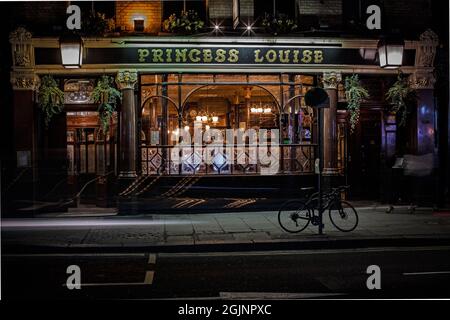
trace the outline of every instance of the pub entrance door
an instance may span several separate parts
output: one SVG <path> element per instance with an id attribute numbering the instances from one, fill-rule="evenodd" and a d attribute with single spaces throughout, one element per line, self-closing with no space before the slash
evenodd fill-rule
<path id="1" fill-rule="evenodd" d="M 111 133 L 115 131 L 115 125 L 113 125 L 109 132 L 105 135 L 99 121 L 97 112 L 74 112 L 68 113 L 67 140 L 68 170 L 69 185 L 71 185 L 73 195 L 80 194 L 80 202 L 86 204 L 106 205 L 108 194 L 108 177 L 112 178 L 115 170 L 115 144 L 113 139 Z"/>
<path id="2" fill-rule="evenodd" d="M 360 120 L 353 133 L 349 135 L 348 154 L 348 184 L 351 185 L 349 195 L 350 199 L 357 200 L 378 200 L 380 196 L 381 168 L 381 159 L 382 113 L 380 110 L 366 109 L 361 109 Z"/>

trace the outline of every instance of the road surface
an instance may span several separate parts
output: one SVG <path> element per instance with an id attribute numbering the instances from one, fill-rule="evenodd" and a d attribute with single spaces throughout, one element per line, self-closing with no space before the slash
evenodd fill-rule
<path id="1" fill-rule="evenodd" d="M 96 298 L 168 299 L 179 298 L 234 299 L 244 298 L 273 299 L 323 298 L 450 298 L 450 247 L 417 247 L 409 248 L 391 247 L 360 249 L 248 252 L 204 253 L 163 253 L 151 252 L 109 253 L 89 253 L 41 254 L 3 254 L 2 262 L 3 299 L 21 299 L 25 298 L 42 299 L 50 298 L 65 299 Z M 369 290 L 366 285 L 369 275 L 366 268 L 371 265 L 379 265 L 381 273 L 381 290 Z M 67 268 L 72 265 L 80 267 L 81 290 L 67 288 Z"/>

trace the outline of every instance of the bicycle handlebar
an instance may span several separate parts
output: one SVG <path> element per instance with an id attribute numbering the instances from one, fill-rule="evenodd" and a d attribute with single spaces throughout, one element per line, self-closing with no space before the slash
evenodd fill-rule
<path id="1" fill-rule="evenodd" d="M 351 187 L 348 185 L 343 185 L 345 186 L 340 186 L 336 188 L 333 188 L 332 191 L 334 192 L 338 192 L 336 191 L 342 192 L 347 190 Z"/>

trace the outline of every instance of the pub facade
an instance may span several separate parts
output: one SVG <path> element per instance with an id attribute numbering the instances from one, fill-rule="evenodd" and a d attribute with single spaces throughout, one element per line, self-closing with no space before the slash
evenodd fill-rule
<path id="1" fill-rule="evenodd" d="M 275 36 L 246 33 L 231 36 L 217 35 L 214 30 L 199 36 L 179 36 L 130 31 L 97 37 L 82 37 L 79 48 L 79 65 L 69 67 L 64 64 L 62 38 L 58 36 L 34 36 L 32 30 L 19 28 L 10 33 L 10 40 L 13 63 L 11 73 L 14 115 L 14 143 L 17 171 L 30 173 L 33 181 L 50 182 L 45 192 L 49 199 L 72 200 L 71 205 L 85 201 L 98 206 L 113 206 L 118 198 L 161 196 L 181 196 L 196 186 L 238 188 L 252 181 L 270 194 L 273 186 L 288 193 L 315 182 L 318 131 L 323 130 L 323 163 L 325 180 L 331 184 L 344 183 L 353 185 L 353 198 L 382 199 L 381 190 L 389 190 L 390 169 L 399 155 L 399 143 L 407 146 L 405 153 L 435 156 L 434 60 L 439 40 L 433 31 L 427 30 L 413 39 L 405 39 L 401 64 L 397 69 L 381 68 L 378 56 L 379 38 L 306 37 L 293 35 Z M 265 165 L 258 160 L 252 161 L 247 138 L 237 142 L 235 136 L 229 137 L 235 145 L 229 148 L 216 149 L 209 164 L 201 160 L 207 149 L 207 143 L 183 153 L 182 159 L 172 159 L 181 135 L 199 130 L 204 133 L 214 129 L 226 135 L 226 130 L 278 132 L 271 136 L 279 150 L 279 167 L 270 177 L 261 173 Z M 400 73 L 408 78 L 408 83 L 417 92 L 417 109 L 413 111 L 412 128 L 407 140 L 400 140 L 397 115 L 389 111 L 385 97 L 387 89 Z M 64 95 L 64 109 L 45 127 L 38 103 L 38 93 L 42 78 L 49 75 L 56 79 Z M 92 93 L 100 78 L 105 75 L 114 79 L 113 85 L 121 92 L 121 100 L 104 130 Z M 355 73 L 370 92 L 370 98 L 362 103 L 358 125 L 350 131 L 344 80 Z M 323 112 L 323 127 L 317 124 L 317 110 L 307 105 L 304 96 L 312 87 L 322 86 L 328 94 L 329 105 Z M 131 20 L 116 10 L 116 22 L 121 21 L 124 29 L 132 29 Z M 46 199 L 40 190 L 32 189 L 36 198 Z M 144 31 L 148 26 L 150 18 L 144 15 Z"/>

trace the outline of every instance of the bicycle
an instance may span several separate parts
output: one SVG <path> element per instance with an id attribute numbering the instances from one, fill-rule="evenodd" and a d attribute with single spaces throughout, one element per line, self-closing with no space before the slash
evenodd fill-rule
<path id="1" fill-rule="evenodd" d="M 302 231 L 307 228 L 310 223 L 314 226 L 317 226 L 321 223 L 318 211 L 318 191 L 309 196 L 306 202 L 299 200 L 291 200 L 284 203 L 278 213 L 278 221 L 282 229 L 290 233 L 297 233 Z M 341 192 L 346 191 L 350 186 L 341 186 L 337 188 L 333 188 L 331 192 L 322 195 L 322 209 L 324 213 L 328 209 L 330 221 L 337 230 L 344 232 L 351 232 L 357 227 L 359 220 L 356 209 L 348 202 L 341 199 Z M 301 190 L 311 190 L 315 188 L 305 188 Z"/>

